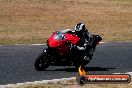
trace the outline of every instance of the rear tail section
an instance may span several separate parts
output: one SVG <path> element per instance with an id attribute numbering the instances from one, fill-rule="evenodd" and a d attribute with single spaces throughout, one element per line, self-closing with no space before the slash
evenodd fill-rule
<path id="1" fill-rule="evenodd" d="M 95 45 L 98 45 L 99 43 L 102 39 L 99 35 L 93 35 L 93 40 Z"/>

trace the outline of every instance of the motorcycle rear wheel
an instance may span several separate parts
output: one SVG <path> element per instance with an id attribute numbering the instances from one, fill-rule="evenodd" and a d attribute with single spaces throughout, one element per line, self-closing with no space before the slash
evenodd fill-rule
<path id="1" fill-rule="evenodd" d="M 43 71 L 50 66 L 50 62 L 49 57 L 47 52 L 44 52 L 42 53 L 37 57 L 34 65 L 36 70 L 39 71 Z"/>
<path id="2" fill-rule="evenodd" d="M 84 69 L 85 67 L 89 62 L 90 64 L 90 61 L 88 61 L 82 60 L 84 61 L 79 61 L 74 63 L 74 66 L 78 69 L 81 65 Z"/>

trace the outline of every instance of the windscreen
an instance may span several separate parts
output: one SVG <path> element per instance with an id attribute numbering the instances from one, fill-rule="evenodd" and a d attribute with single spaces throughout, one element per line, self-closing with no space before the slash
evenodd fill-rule
<path id="1" fill-rule="evenodd" d="M 54 36 L 55 39 L 58 40 L 63 40 L 64 38 L 64 36 L 65 34 L 61 32 L 56 32 L 56 34 Z"/>

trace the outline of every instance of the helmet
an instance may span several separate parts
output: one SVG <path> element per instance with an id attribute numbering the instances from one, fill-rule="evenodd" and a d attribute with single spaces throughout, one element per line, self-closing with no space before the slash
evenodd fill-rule
<path id="1" fill-rule="evenodd" d="M 78 23 L 77 25 L 76 23 L 75 30 L 76 31 L 85 31 L 85 25 L 82 23 Z"/>
<path id="2" fill-rule="evenodd" d="M 75 30 L 76 34 L 78 35 L 82 35 L 86 29 L 85 26 L 86 25 L 82 23 L 78 23 L 77 25 L 76 23 Z"/>

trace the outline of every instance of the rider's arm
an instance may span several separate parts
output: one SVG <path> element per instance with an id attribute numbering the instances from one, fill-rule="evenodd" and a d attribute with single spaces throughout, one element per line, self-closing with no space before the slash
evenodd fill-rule
<path id="1" fill-rule="evenodd" d="M 76 45 L 76 48 L 79 50 L 85 50 L 86 48 L 86 46 L 80 42 Z"/>
<path id="2" fill-rule="evenodd" d="M 80 50 L 85 50 L 87 48 L 83 47 L 77 46 L 77 49 Z"/>
<path id="3" fill-rule="evenodd" d="M 87 30 L 84 34 L 85 42 L 83 43 L 78 43 L 76 47 L 78 50 L 86 50 L 87 47 L 91 47 L 91 46 L 90 42 L 91 43 L 90 39 L 90 35 L 88 31 Z"/>

